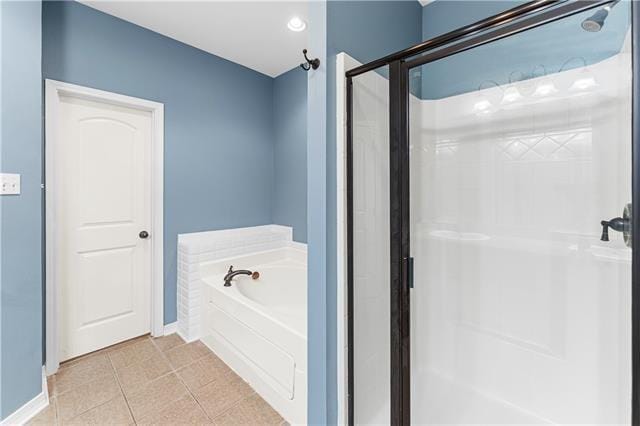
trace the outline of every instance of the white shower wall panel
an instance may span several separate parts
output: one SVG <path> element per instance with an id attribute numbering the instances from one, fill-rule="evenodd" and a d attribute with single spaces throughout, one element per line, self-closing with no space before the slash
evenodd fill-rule
<path id="1" fill-rule="evenodd" d="M 411 102 L 411 251 L 415 261 L 415 287 L 411 293 L 411 317 L 412 420 L 416 423 L 487 423 L 510 424 L 535 423 L 620 423 L 629 422 L 631 373 L 630 314 L 631 252 L 617 232 L 610 231 L 611 242 L 600 242 L 600 221 L 621 215 L 623 207 L 631 201 L 631 70 L 629 54 L 625 51 L 598 64 L 513 84 L 524 98 L 510 104 L 502 101 L 503 88 L 493 88 L 442 99 Z M 552 82 L 558 91 L 546 97 L 532 96 L 536 87 Z M 587 90 L 576 90 L 574 82 L 591 78 L 597 84 Z M 491 107 L 478 109 L 487 100 Z"/>

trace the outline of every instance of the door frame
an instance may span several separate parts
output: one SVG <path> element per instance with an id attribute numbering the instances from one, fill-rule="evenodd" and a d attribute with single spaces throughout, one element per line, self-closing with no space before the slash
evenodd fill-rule
<path id="1" fill-rule="evenodd" d="M 346 371 L 347 379 L 346 417 L 349 425 L 354 425 L 353 326 L 353 203 L 352 173 L 353 113 L 352 78 L 386 65 L 389 69 L 390 167 L 390 184 L 391 234 L 389 287 L 391 303 L 391 370 L 397 372 L 390 379 L 391 409 L 390 423 L 394 425 L 410 425 L 410 344 L 409 325 L 411 264 L 408 235 L 409 229 L 408 211 L 409 181 L 408 167 L 409 153 L 409 90 L 408 85 L 409 71 L 416 67 L 586 11 L 609 4 L 614 0 L 533 0 L 516 7 L 352 69 L 344 74 L 346 97 L 338 102 L 346 102 L 345 136 L 346 140 L 346 214 L 346 231 L 342 238 L 345 242 L 346 254 L 337 251 L 346 267 L 347 319 L 348 334 Z M 640 87 L 637 69 L 640 58 L 640 7 L 631 1 L 632 66 L 632 241 L 640 241 Z M 632 251 L 631 312 L 631 344 L 631 425 L 640 426 L 640 249 Z M 341 290 L 339 275 L 338 296 Z"/>
<path id="2" fill-rule="evenodd" d="M 47 375 L 55 374 L 59 366 L 59 331 L 58 327 L 59 309 L 59 302 L 58 298 L 59 284 L 56 279 L 56 266 L 60 258 L 55 249 L 58 238 L 55 213 L 57 174 L 54 159 L 60 142 L 57 137 L 57 128 L 61 111 L 61 95 L 150 112 L 152 121 L 151 138 L 151 213 L 152 222 L 150 228 L 151 242 L 151 314 L 150 323 L 152 336 L 160 336 L 164 334 L 164 260 L 163 255 L 164 153 L 164 104 L 147 100 L 54 80 L 45 79 L 45 183 L 44 187 L 45 203 L 45 301 L 46 310 L 45 319 L 46 344 L 45 363 Z"/>

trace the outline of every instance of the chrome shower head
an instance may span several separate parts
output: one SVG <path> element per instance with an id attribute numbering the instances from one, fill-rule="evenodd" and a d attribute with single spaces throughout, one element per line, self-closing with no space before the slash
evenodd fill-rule
<path id="1" fill-rule="evenodd" d="M 609 13 L 609 7 L 606 7 L 599 10 L 592 15 L 588 18 L 583 21 L 581 25 L 583 29 L 589 32 L 597 32 L 601 30 L 607 17 Z"/>

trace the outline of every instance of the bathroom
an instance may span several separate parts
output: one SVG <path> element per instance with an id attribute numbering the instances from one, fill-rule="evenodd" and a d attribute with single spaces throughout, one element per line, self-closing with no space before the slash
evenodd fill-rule
<path id="1" fill-rule="evenodd" d="M 0 416 L 0 424 L 395 424 L 640 424 L 640 276 L 631 242 L 640 238 L 640 156 L 640 100 L 634 67 L 640 52 L 640 9 L 630 0 L 503 1 L 479 0 L 145 1 L 0 1 Z"/>

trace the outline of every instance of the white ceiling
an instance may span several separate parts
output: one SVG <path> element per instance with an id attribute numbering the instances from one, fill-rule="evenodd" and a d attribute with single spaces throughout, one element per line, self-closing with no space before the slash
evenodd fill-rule
<path id="1" fill-rule="evenodd" d="M 309 28 L 301 32 L 292 32 L 287 27 L 287 22 L 294 16 L 299 16 L 308 23 L 308 8 L 307 1 L 276 1 L 270 0 L 254 1 L 167 1 L 147 0 L 139 1 L 89 0 L 78 0 L 88 6 L 138 25 L 273 77 L 289 70 L 302 62 L 302 49 L 306 47 Z"/>

